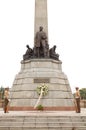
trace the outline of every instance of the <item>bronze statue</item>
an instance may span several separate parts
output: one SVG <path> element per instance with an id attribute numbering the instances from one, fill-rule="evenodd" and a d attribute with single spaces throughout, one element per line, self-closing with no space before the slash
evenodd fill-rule
<path id="1" fill-rule="evenodd" d="M 55 51 L 56 49 L 56 45 L 55 45 L 49 50 L 50 58 L 56 59 L 54 60 L 59 60 L 59 53 L 58 55 Z"/>
<path id="2" fill-rule="evenodd" d="M 27 60 L 31 58 L 33 54 L 33 50 L 28 46 L 30 45 L 26 45 L 27 49 L 25 54 L 23 56 L 23 60 Z"/>
<path id="3" fill-rule="evenodd" d="M 43 27 L 41 26 L 40 25 L 39 30 L 36 34 L 35 37 L 35 41 L 34 50 L 35 56 L 39 58 L 40 57 L 49 57 L 49 47 L 47 39 L 47 35 L 46 34 L 43 30 Z"/>

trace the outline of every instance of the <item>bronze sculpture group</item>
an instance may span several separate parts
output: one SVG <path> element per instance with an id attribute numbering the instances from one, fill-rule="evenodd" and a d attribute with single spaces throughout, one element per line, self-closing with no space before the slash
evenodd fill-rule
<path id="1" fill-rule="evenodd" d="M 57 60 L 59 60 L 59 54 L 58 54 L 55 52 L 56 48 L 55 44 L 52 48 L 49 49 L 49 46 L 47 36 L 45 32 L 43 31 L 43 27 L 41 26 L 40 25 L 39 30 L 36 34 L 35 36 L 34 45 L 33 49 L 30 48 L 29 45 L 26 46 L 27 48 L 26 52 L 23 56 L 23 60 L 27 60 L 33 58 L 51 58 Z"/>

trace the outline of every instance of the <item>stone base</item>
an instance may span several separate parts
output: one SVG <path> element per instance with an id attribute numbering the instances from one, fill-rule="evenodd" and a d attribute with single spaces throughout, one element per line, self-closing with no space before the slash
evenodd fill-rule
<path id="1" fill-rule="evenodd" d="M 75 111 L 68 111 L 70 112 L 66 111 L 27 111 L 29 112 L 25 111 L 24 112 L 22 111 L 13 111 L 15 112 L 10 111 L 8 115 L 8 113 L 6 114 L 2 113 L 2 111 L 0 111 L 0 130 L 86 130 L 86 110 L 84 110 L 80 113 L 75 113 Z"/>
<path id="2" fill-rule="evenodd" d="M 31 111 L 34 107 L 39 97 L 39 96 L 36 91 L 37 87 L 41 85 L 45 82 L 45 83 L 48 87 L 49 91 L 48 91 L 47 95 L 43 96 L 39 104 L 41 104 L 45 109 L 49 108 L 50 110 L 54 108 L 60 110 L 67 108 L 74 108 L 73 97 L 69 83 L 66 75 L 62 72 L 62 68 L 61 66 L 62 62 L 61 61 L 57 61 L 52 59 L 30 59 L 32 60 L 22 61 L 21 64 L 21 68 L 20 72 L 16 75 L 11 92 L 11 97 L 10 95 L 11 100 L 10 105 L 11 108 L 31 108 Z"/>
<path id="3" fill-rule="evenodd" d="M 66 107 L 62 106 L 64 107 L 45 107 L 44 106 L 43 111 L 75 111 L 75 107 Z M 33 107 L 10 107 L 9 110 L 14 111 L 35 111 L 38 110 L 33 108 Z"/>

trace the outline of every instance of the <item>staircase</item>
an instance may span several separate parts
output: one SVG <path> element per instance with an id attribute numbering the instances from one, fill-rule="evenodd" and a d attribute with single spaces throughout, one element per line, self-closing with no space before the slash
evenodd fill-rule
<path id="1" fill-rule="evenodd" d="M 5 116 L 0 116 L 0 130 L 86 130 L 86 116 L 78 116 L 80 115 L 76 116 L 52 116 L 42 115 L 44 116 L 40 115 L 42 116 L 37 115 L 27 116 L 29 115 L 25 116 L 27 115 L 23 116 L 25 115 L 18 116 L 12 115 L 8 116 L 8 114 L 3 115 Z"/>

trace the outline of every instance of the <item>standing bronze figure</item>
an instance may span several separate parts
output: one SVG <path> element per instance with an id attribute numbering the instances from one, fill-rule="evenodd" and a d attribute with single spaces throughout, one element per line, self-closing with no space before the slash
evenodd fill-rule
<path id="1" fill-rule="evenodd" d="M 40 25 L 39 30 L 36 34 L 35 36 L 35 40 L 34 51 L 35 56 L 39 58 L 40 57 L 49 57 L 49 47 L 46 33 L 43 31 L 43 27 L 41 26 Z"/>

